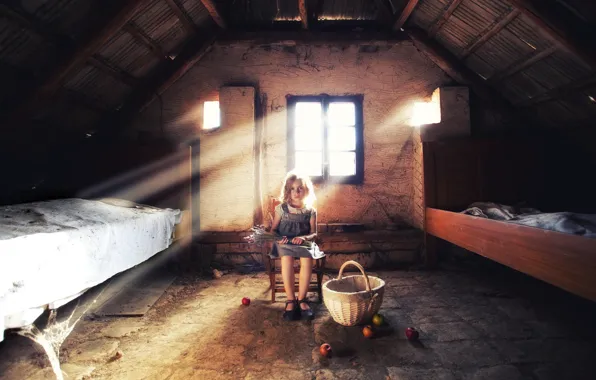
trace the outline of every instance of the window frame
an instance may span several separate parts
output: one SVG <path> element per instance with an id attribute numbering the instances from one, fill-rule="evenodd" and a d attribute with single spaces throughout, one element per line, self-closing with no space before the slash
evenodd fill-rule
<path id="1" fill-rule="evenodd" d="M 295 107 L 297 102 L 311 102 L 313 101 L 322 103 L 323 117 L 323 155 L 322 176 L 311 176 L 311 180 L 315 183 L 364 184 L 364 152 L 363 129 L 363 95 L 324 95 L 286 95 L 287 107 L 287 166 L 289 171 L 295 167 Z M 355 117 L 356 143 L 355 149 L 356 161 L 356 174 L 349 176 L 331 176 L 329 173 L 329 152 L 328 144 L 329 124 L 327 118 L 328 110 L 330 102 L 352 102 L 355 106 Z"/>

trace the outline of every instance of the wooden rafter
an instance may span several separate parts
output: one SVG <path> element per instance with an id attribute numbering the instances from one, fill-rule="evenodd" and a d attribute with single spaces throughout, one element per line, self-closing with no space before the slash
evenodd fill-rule
<path id="1" fill-rule="evenodd" d="M 227 27 L 225 21 L 218 11 L 216 6 L 213 1 L 214 0 L 201 0 L 202 3 L 209 13 L 211 17 L 217 25 L 223 29 Z"/>
<path id="2" fill-rule="evenodd" d="M 258 32 L 244 31 L 227 31 L 219 36 L 216 43 L 218 45 L 232 45 L 238 43 L 245 43 L 257 45 L 272 44 L 276 44 L 295 45 L 301 43 L 320 43 L 325 44 L 359 42 L 373 45 L 378 44 L 384 45 L 390 42 L 400 42 L 408 39 L 404 33 L 388 33 L 375 31 L 349 32 L 337 32 L 305 30 L 295 31 L 287 31 L 279 30 L 266 32 L 262 31 Z"/>
<path id="3" fill-rule="evenodd" d="M 561 86 L 557 87 L 535 96 L 525 101 L 519 102 L 516 106 L 526 107 L 527 106 L 537 105 L 555 99 L 564 99 L 579 92 L 587 90 L 596 86 L 596 75 L 591 74 L 590 76 L 584 77 Z"/>
<path id="4" fill-rule="evenodd" d="M 120 30 L 125 23 L 127 23 L 139 8 L 146 0 L 125 0 L 116 13 L 107 17 L 103 26 L 75 48 L 71 53 L 66 55 L 59 65 L 53 69 L 50 73 L 36 89 L 27 98 L 15 111 L 11 116 L 13 118 L 19 118 L 26 114 L 33 106 L 39 107 L 39 103 L 43 101 L 48 101 L 53 93 L 63 84 L 68 76 L 76 69 L 82 66 L 116 31 Z"/>
<path id="5" fill-rule="evenodd" d="M 207 30 L 204 34 L 198 35 L 186 44 L 174 60 L 168 61 L 164 61 L 151 77 L 135 88 L 132 94 L 120 110 L 115 114 L 111 115 L 102 123 L 102 127 L 107 134 L 114 133 L 124 125 L 128 124 L 136 114 L 150 103 L 154 98 L 156 94 L 161 94 L 173 83 L 182 76 L 195 64 L 200 60 L 209 49 L 215 41 L 216 35 L 215 30 Z M 211 36 L 207 38 L 203 36 L 207 35 Z"/>
<path id="6" fill-rule="evenodd" d="M 99 55 L 96 54 L 89 58 L 88 62 L 93 66 L 99 70 L 109 75 L 115 79 L 132 87 L 138 84 L 138 79 L 121 69 L 115 66 Z"/>
<path id="7" fill-rule="evenodd" d="M 474 52 L 490 39 L 498 33 L 516 18 L 521 13 L 518 9 L 513 9 L 508 12 L 504 14 L 499 18 L 491 25 L 486 29 L 471 43 L 464 49 L 460 57 L 464 59 Z"/>
<path id="8" fill-rule="evenodd" d="M 298 0 L 299 13 L 300 15 L 302 26 L 303 29 L 307 29 L 309 28 L 308 15 L 308 11 L 307 7 L 306 0 Z"/>
<path id="9" fill-rule="evenodd" d="M 410 37 L 417 48 L 421 50 L 424 54 L 458 83 L 469 86 L 472 92 L 482 99 L 493 106 L 504 114 L 513 116 L 528 123 L 527 118 L 518 111 L 500 94 L 492 88 L 479 76 L 463 64 L 458 58 L 437 42 L 429 38 L 425 32 L 417 28 L 414 28 L 406 32 Z"/>
<path id="10" fill-rule="evenodd" d="M 559 46 L 579 57 L 594 69 L 596 69 L 596 53 L 595 34 L 590 28 L 578 33 L 577 25 L 579 21 L 569 16 L 566 10 L 556 8 L 544 1 L 518 0 L 510 0 L 511 4 L 517 8 L 551 38 L 556 41 Z M 540 15 L 536 14 L 533 8 L 540 12 Z"/>
<path id="11" fill-rule="evenodd" d="M 539 61 L 546 58 L 551 55 L 558 49 L 555 45 L 540 51 L 535 51 L 531 54 L 523 59 L 512 64 L 505 69 L 500 72 L 495 74 L 487 80 L 492 83 L 502 80 L 515 74 L 529 67 Z"/>
<path id="12" fill-rule="evenodd" d="M 182 6 L 178 2 L 177 0 L 165 0 L 173 12 L 178 18 L 181 22 L 188 33 L 188 34 L 192 35 L 196 33 L 196 26 L 192 20 L 184 10 Z"/>
<path id="13" fill-rule="evenodd" d="M 431 38 L 433 38 L 445 23 L 451 16 L 452 14 L 457 8 L 460 4 L 462 0 L 452 0 L 449 6 L 441 15 L 435 23 L 430 28 L 428 33 Z"/>
<path id="14" fill-rule="evenodd" d="M 132 36 L 135 40 L 149 49 L 157 58 L 162 59 L 167 59 L 167 56 L 161 47 L 149 36 L 135 23 L 131 21 L 125 25 L 124 25 L 123 29 Z"/>
<path id="15" fill-rule="evenodd" d="M 393 28 L 395 30 L 399 30 L 403 27 L 415 8 L 419 1 L 420 0 L 409 0 L 402 12 L 395 22 Z"/>

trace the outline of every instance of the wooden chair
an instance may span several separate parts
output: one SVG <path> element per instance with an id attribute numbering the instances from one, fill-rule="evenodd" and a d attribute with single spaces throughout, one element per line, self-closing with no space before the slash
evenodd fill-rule
<path id="1" fill-rule="evenodd" d="M 271 298 L 271 302 L 276 302 L 276 293 L 286 293 L 281 275 L 281 259 L 273 259 L 268 255 L 271 249 L 272 244 L 267 244 L 263 246 L 262 257 L 270 282 Z M 325 266 L 326 257 L 313 260 L 313 268 L 311 278 L 307 292 L 315 292 L 318 296 L 318 301 L 322 303 L 322 282 Z M 268 203 L 268 211 L 269 227 L 272 225 L 275 208 L 280 202 L 272 197 Z M 295 291 L 297 294 L 299 287 L 299 277 L 300 261 L 297 257 L 294 261 L 295 277 Z M 315 243 L 319 244 L 321 240 L 315 239 Z M 314 280 L 312 276 L 316 277 Z"/>

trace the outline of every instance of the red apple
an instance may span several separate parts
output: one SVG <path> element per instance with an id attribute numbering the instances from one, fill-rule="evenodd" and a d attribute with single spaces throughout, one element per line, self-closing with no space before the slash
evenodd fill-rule
<path id="1" fill-rule="evenodd" d="M 326 357 L 330 357 L 332 353 L 332 349 L 330 345 L 327 343 L 323 343 L 320 347 L 320 352 L 322 356 Z"/>
<path id="2" fill-rule="evenodd" d="M 365 337 L 369 339 L 374 337 L 375 334 L 373 329 L 372 326 L 368 325 L 367 325 L 363 328 L 362 332 Z"/>
<path id="3" fill-rule="evenodd" d="M 242 300 L 242 304 L 246 306 L 249 306 L 251 301 L 250 298 L 246 297 L 243 297 Z"/>
<path id="4" fill-rule="evenodd" d="M 409 327 L 405 329 L 405 334 L 408 340 L 413 341 L 418 340 L 419 336 L 419 332 L 414 328 L 413 327 Z"/>

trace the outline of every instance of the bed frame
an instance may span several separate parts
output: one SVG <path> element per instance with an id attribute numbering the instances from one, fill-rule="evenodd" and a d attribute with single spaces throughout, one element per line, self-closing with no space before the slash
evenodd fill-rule
<path id="1" fill-rule="evenodd" d="M 529 145 L 521 141 L 515 142 L 504 140 L 464 140 L 448 142 L 423 142 L 424 161 L 425 215 L 425 228 L 427 248 L 427 264 L 432 265 L 437 261 L 437 252 L 442 240 L 446 241 L 592 301 L 596 301 L 596 239 L 482 218 L 460 213 L 475 201 L 491 201 L 508 204 L 524 201 L 546 211 L 545 201 L 554 194 L 548 194 L 548 184 L 552 182 L 552 175 L 545 164 L 548 151 L 542 144 Z"/>

